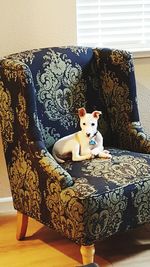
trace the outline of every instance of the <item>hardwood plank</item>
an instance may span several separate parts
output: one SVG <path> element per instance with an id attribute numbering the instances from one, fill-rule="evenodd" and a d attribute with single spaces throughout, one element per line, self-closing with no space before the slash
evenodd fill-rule
<path id="1" fill-rule="evenodd" d="M 17 241 L 15 236 L 16 234 L 16 215 L 8 215 L 2 216 L 1 214 L 0 219 L 0 266 L 13 267 L 72 267 L 81 266 L 80 247 L 72 242 L 60 236 L 60 235 L 39 223 L 34 220 L 30 219 L 26 236 L 26 239 L 22 241 Z M 95 261 L 102 267 L 125 267 L 129 266 L 136 267 L 150 267 L 150 226 L 146 225 L 127 233 L 117 235 L 102 242 L 98 242 L 96 245 L 96 254 Z"/>
<path id="2" fill-rule="evenodd" d="M 23 241 L 17 241 L 15 236 L 16 228 L 16 216 L 12 215 L 6 216 L 0 216 L 0 266 L 23 267 L 66 267 L 81 266 L 81 262 L 80 247 L 73 242 L 61 237 L 60 235 L 32 219 L 29 219 L 28 227 L 26 237 Z M 104 259 L 97 257 L 97 263 L 104 267 L 110 267 L 111 265 Z"/>

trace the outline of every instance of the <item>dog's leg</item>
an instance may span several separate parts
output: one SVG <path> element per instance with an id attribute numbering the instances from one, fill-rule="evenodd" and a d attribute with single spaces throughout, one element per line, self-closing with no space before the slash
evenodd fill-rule
<path id="1" fill-rule="evenodd" d="M 111 158 L 112 157 L 109 151 L 107 150 L 101 150 L 101 153 L 100 150 L 97 146 L 96 148 L 95 148 L 92 150 L 91 151 L 93 156 L 97 156 L 101 158 Z"/>
<path id="2" fill-rule="evenodd" d="M 86 154 L 88 155 L 83 155 L 73 156 L 72 159 L 74 161 L 80 161 L 90 159 L 92 159 L 92 155 L 90 154 Z"/>
<path id="3" fill-rule="evenodd" d="M 80 145 L 78 144 L 76 144 L 73 149 L 72 154 L 72 160 L 75 161 L 80 161 L 90 159 L 92 158 L 92 154 L 90 153 L 85 155 L 81 155 L 79 154 L 80 152 Z"/>

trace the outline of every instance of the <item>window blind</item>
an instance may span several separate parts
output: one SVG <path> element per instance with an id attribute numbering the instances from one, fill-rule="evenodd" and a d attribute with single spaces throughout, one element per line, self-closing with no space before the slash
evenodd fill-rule
<path id="1" fill-rule="evenodd" d="M 129 49 L 132 51 L 150 51 L 150 0 L 85 0 L 77 0 L 77 41 L 78 45 L 90 46 L 95 47 L 109 47 L 114 48 Z"/>

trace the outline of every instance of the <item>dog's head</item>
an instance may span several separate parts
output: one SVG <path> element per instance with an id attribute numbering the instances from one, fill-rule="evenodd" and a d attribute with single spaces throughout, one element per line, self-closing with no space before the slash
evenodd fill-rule
<path id="1" fill-rule="evenodd" d="M 87 113 L 85 109 L 86 108 L 80 108 L 79 110 L 78 108 L 78 113 L 80 120 L 80 125 L 81 129 L 85 135 L 85 136 L 89 138 L 93 137 L 96 133 L 97 132 L 97 128 L 98 120 L 101 113 L 102 115 L 102 112 L 100 111 L 94 111 L 91 113 Z"/>

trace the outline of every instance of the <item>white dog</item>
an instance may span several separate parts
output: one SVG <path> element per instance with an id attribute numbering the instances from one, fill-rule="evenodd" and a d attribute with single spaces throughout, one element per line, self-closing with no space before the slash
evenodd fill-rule
<path id="1" fill-rule="evenodd" d="M 95 156 L 106 158 L 111 158 L 111 156 L 107 150 L 104 150 L 103 143 L 103 138 L 101 134 L 97 129 L 97 125 L 99 117 L 101 113 L 100 111 L 95 111 L 92 113 L 86 113 L 86 112 L 85 108 L 81 108 L 78 110 L 78 114 L 80 119 L 80 124 L 81 130 L 73 134 L 67 136 L 60 139 L 54 144 L 52 152 L 54 158 L 60 163 L 66 162 L 65 161 L 65 159 L 69 157 L 71 154 L 73 162 L 74 161 L 80 161 L 93 158 Z"/>

